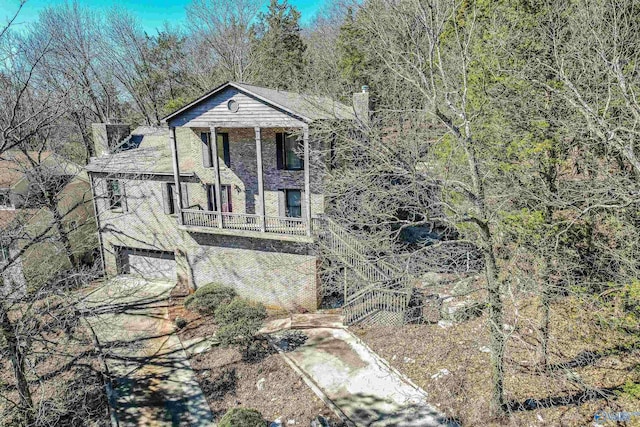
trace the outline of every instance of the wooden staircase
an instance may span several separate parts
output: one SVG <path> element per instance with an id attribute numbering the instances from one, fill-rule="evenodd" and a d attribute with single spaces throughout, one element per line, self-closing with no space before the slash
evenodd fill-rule
<path id="1" fill-rule="evenodd" d="M 351 274 L 345 276 L 343 315 L 345 325 L 352 325 L 360 323 L 391 325 L 404 325 L 412 292 L 411 279 L 386 261 L 372 259 L 368 256 L 369 250 L 363 243 L 354 237 L 345 229 L 329 218 L 316 218 L 313 228 L 316 234 L 323 253 L 334 262 L 338 262 L 348 269 Z"/>

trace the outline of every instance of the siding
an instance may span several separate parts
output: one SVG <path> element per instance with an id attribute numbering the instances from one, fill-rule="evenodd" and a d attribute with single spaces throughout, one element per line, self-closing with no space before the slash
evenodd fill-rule
<path id="1" fill-rule="evenodd" d="M 173 119 L 169 121 L 169 126 L 202 127 L 206 127 L 213 123 L 233 123 L 253 125 L 262 125 L 299 127 L 305 124 L 296 118 L 234 88 L 228 88 Z M 227 107 L 227 102 L 232 99 L 239 103 L 239 110 L 235 113 L 230 112 Z"/>

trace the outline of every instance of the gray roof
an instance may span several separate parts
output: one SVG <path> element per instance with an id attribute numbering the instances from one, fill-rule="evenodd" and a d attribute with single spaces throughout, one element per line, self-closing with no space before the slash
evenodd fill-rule
<path id="1" fill-rule="evenodd" d="M 354 120 L 355 116 L 353 108 L 327 97 L 305 94 L 274 89 L 236 82 L 228 82 L 223 84 L 183 107 L 163 118 L 162 121 L 165 122 L 189 110 L 214 95 L 230 87 L 234 87 L 239 90 L 251 96 L 253 96 L 275 107 L 280 108 L 300 118 L 304 121 L 309 122 L 316 120 L 333 119 L 350 120 Z"/>
<path id="2" fill-rule="evenodd" d="M 139 147 L 91 159 L 86 169 L 91 172 L 125 173 L 146 174 L 173 174 L 172 155 L 169 145 L 169 129 L 165 127 L 155 127 L 143 126 L 135 129 L 131 135 L 135 137 L 141 137 Z M 182 159 L 180 166 L 181 173 L 189 174 L 192 169 L 191 159 Z M 189 130 L 176 129 L 177 134 Z"/>

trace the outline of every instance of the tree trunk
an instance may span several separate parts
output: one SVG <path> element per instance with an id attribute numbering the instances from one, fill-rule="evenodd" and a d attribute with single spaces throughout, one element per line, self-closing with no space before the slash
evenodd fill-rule
<path id="1" fill-rule="evenodd" d="M 483 243 L 483 256 L 485 263 L 487 286 L 488 292 L 489 322 L 493 388 L 492 393 L 492 407 L 496 413 L 502 413 L 505 405 L 504 394 L 504 374 L 503 370 L 505 339 L 502 328 L 503 322 L 503 306 L 501 296 L 500 282 L 498 276 L 498 270 L 493 249 L 492 237 L 488 225 L 480 226 Z"/>
<path id="2" fill-rule="evenodd" d="M 550 327 L 550 304 L 551 296 L 549 268 L 545 263 L 545 272 L 543 276 L 543 280 L 541 294 L 541 302 L 540 300 L 542 316 L 540 326 L 541 344 L 540 353 L 540 364 L 545 370 L 549 367 L 548 354 L 549 331 Z"/>
<path id="3" fill-rule="evenodd" d="M 25 372 L 25 356 L 19 345 L 13 326 L 4 307 L 0 306 L 0 327 L 2 334 L 6 341 L 9 357 L 13 368 L 14 376 L 19 397 L 20 406 L 19 408 L 24 425 L 33 425 L 33 402 Z"/>

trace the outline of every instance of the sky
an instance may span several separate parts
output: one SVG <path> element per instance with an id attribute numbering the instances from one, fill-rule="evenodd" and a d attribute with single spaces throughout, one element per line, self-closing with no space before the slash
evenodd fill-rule
<path id="1" fill-rule="evenodd" d="M 185 8 L 192 0 L 78 0 L 80 4 L 96 10 L 107 10 L 116 5 L 127 10 L 135 16 L 148 33 L 155 33 L 155 29 L 162 28 L 164 22 L 168 22 L 173 25 L 186 22 L 186 15 Z M 36 21 L 40 11 L 49 6 L 54 6 L 65 2 L 65 0 L 27 0 L 16 22 L 22 24 Z M 301 21 L 303 25 L 310 21 L 324 2 L 324 0 L 288 0 L 293 5 L 302 13 Z M 6 23 L 7 19 L 12 16 L 19 5 L 19 0 L 0 0 L 0 25 Z M 263 9 L 265 10 L 269 0 L 265 0 Z"/>

